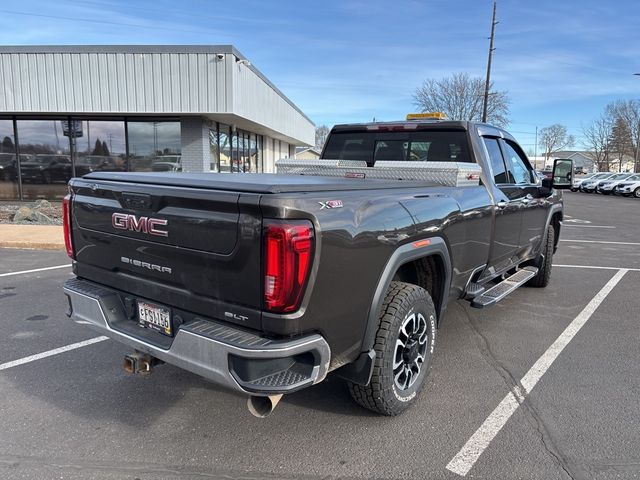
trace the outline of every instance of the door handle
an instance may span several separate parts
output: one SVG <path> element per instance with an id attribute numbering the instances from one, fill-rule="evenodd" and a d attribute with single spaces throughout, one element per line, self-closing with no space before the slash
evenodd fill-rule
<path id="1" fill-rule="evenodd" d="M 503 209 L 506 208 L 509 202 L 505 200 L 501 200 L 496 203 L 496 205 L 499 209 Z"/>

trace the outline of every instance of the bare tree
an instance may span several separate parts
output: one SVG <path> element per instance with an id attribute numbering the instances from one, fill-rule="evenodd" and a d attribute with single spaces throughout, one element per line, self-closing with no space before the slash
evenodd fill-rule
<path id="1" fill-rule="evenodd" d="M 565 126 L 559 124 L 555 124 L 541 129 L 539 133 L 539 146 L 543 149 L 545 158 L 547 161 L 552 153 L 573 146 L 575 142 L 575 138 L 573 135 L 569 135 Z"/>
<path id="2" fill-rule="evenodd" d="M 324 125 L 320 125 L 322 126 L 316 127 L 315 134 L 315 149 L 321 150 L 325 143 L 330 130 L 328 126 Z"/>
<path id="3" fill-rule="evenodd" d="M 616 151 L 622 155 L 628 154 L 633 156 L 635 172 L 640 172 L 640 100 L 633 99 L 631 100 L 620 100 L 607 105 L 605 112 L 612 118 L 616 127 Z M 619 161 L 622 162 L 622 156 Z"/>
<path id="4" fill-rule="evenodd" d="M 594 121 L 588 126 L 583 128 L 584 139 L 583 144 L 585 148 L 593 153 L 594 158 L 598 171 L 609 171 L 609 161 L 611 144 L 610 140 L 612 133 L 612 124 L 611 117 L 603 113 L 601 117 Z"/>
<path id="5" fill-rule="evenodd" d="M 472 77 L 467 73 L 456 73 L 451 76 L 439 80 L 433 79 L 427 79 L 413 94 L 414 105 L 422 112 L 444 112 L 451 120 L 481 121 L 483 106 L 484 86 L 485 80 L 479 77 Z M 487 118 L 487 122 L 503 127 L 508 124 L 509 106 L 510 100 L 506 91 L 492 91 L 489 95 Z M 493 81 L 490 85 L 490 90 L 493 90 Z"/>

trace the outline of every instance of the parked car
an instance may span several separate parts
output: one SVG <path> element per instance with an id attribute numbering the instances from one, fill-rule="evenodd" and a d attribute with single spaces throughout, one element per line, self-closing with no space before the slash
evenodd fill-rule
<path id="1" fill-rule="evenodd" d="M 570 190 L 573 192 L 575 192 L 579 190 L 580 184 L 584 181 L 589 179 L 593 177 L 597 173 L 589 173 L 591 174 L 583 175 L 579 176 L 575 175 L 572 181 L 572 186 Z"/>
<path id="2" fill-rule="evenodd" d="M 70 318 L 132 348 L 125 358 L 125 371 L 148 374 L 161 362 L 171 363 L 249 396 L 250 412 L 261 417 L 269 414 L 282 396 L 321 382 L 331 370 L 348 381 L 353 399 L 364 407 L 384 415 L 396 415 L 414 403 L 427 378 L 437 334 L 449 302 L 464 298 L 477 308 L 490 307 L 523 284 L 539 287 L 548 285 L 563 218 L 562 188 L 569 188 L 572 161 L 558 162 L 552 179 L 538 181 L 523 150 L 506 131 L 485 124 L 456 121 L 406 121 L 335 126 L 330 132 L 321 158 L 314 163 L 292 159 L 278 161 L 278 174 L 232 174 L 225 175 L 133 172 L 94 172 L 70 182 L 70 195 L 65 198 L 65 245 L 73 260 L 75 277 L 65 283 Z M 414 151 L 423 161 L 410 161 Z"/>
<path id="3" fill-rule="evenodd" d="M 579 186 L 579 191 L 587 193 L 593 193 L 596 191 L 597 185 L 599 181 L 604 180 L 611 178 L 614 174 L 606 172 L 596 174 L 588 179 L 582 181 Z"/>
<path id="4" fill-rule="evenodd" d="M 596 190 L 599 193 L 603 194 L 608 195 L 615 192 L 615 186 L 622 181 L 623 181 L 634 174 L 628 173 L 620 173 L 614 175 L 608 179 L 602 180 L 597 183 Z"/>
<path id="5" fill-rule="evenodd" d="M 76 160 L 75 171 L 76 176 L 81 176 L 94 171 L 125 171 L 123 160 L 117 157 L 109 156 L 89 155 L 85 157 L 81 157 Z"/>
<path id="6" fill-rule="evenodd" d="M 17 181 L 18 173 L 16 162 L 16 155 L 13 153 L 0 153 L 0 180 L 11 182 Z M 20 154 L 20 162 L 23 164 L 33 161 L 33 155 L 27 154 Z"/>
<path id="7" fill-rule="evenodd" d="M 640 174 L 635 174 L 620 182 L 616 185 L 615 189 L 615 193 L 620 195 L 627 196 L 633 195 L 637 198 L 640 198 Z"/>
<path id="8" fill-rule="evenodd" d="M 13 153 L 0 153 L 0 179 L 4 181 L 13 181 L 16 177 L 17 173 L 16 164 L 16 155 Z"/>
<path id="9" fill-rule="evenodd" d="M 156 157 L 156 161 L 151 164 L 151 170 L 155 172 L 182 172 L 181 161 L 181 155 L 164 155 Z"/>
<path id="10" fill-rule="evenodd" d="M 72 165 L 69 155 L 53 154 L 37 154 L 26 162 L 21 161 L 20 167 L 22 180 L 39 183 L 68 182 L 72 176 Z"/>

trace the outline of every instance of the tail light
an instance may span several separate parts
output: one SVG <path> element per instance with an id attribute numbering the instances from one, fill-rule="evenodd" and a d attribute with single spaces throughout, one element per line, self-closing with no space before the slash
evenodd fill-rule
<path id="1" fill-rule="evenodd" d="M 264 297 L 265 309 L 272 312 L 283 313 L 294 311 L 298 309 L 310 272 L 314 247 L 314 230 L 312 224 L 308 220 L 289 221 L 265 220 L 264 233 L 265 248 L 264 253 Z"/>
<path id="2" fill-rule="evenodd" d="M 75 258 L 73 248 L 71 234 L 71 216 L 70 212 L 71 202 L 71 194 L 64 196 L 62 205 L 63 207 L 63 229 L 65 244 L 66 251 L 69 257 L 73 259 Z"/>

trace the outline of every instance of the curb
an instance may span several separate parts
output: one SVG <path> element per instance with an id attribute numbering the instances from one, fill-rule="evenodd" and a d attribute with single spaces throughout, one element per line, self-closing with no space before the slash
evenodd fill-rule
<path id="1" fill-rule="evenodd" d="M 64 250 L 65 248 L 64 244 L 61 245 L 56 243 L 39 243 L 26 241 L 22 242 L 18 241 L 0 241 L 0 248 L 21 249 L 44 250 Z"/>
<path id="2" fill-rule="evenodd" d="M 38 225 L 24 225 L 0 224 L 0 248 L 26 249 L 41 250 L 65 250 L 62 226 Z"/>

